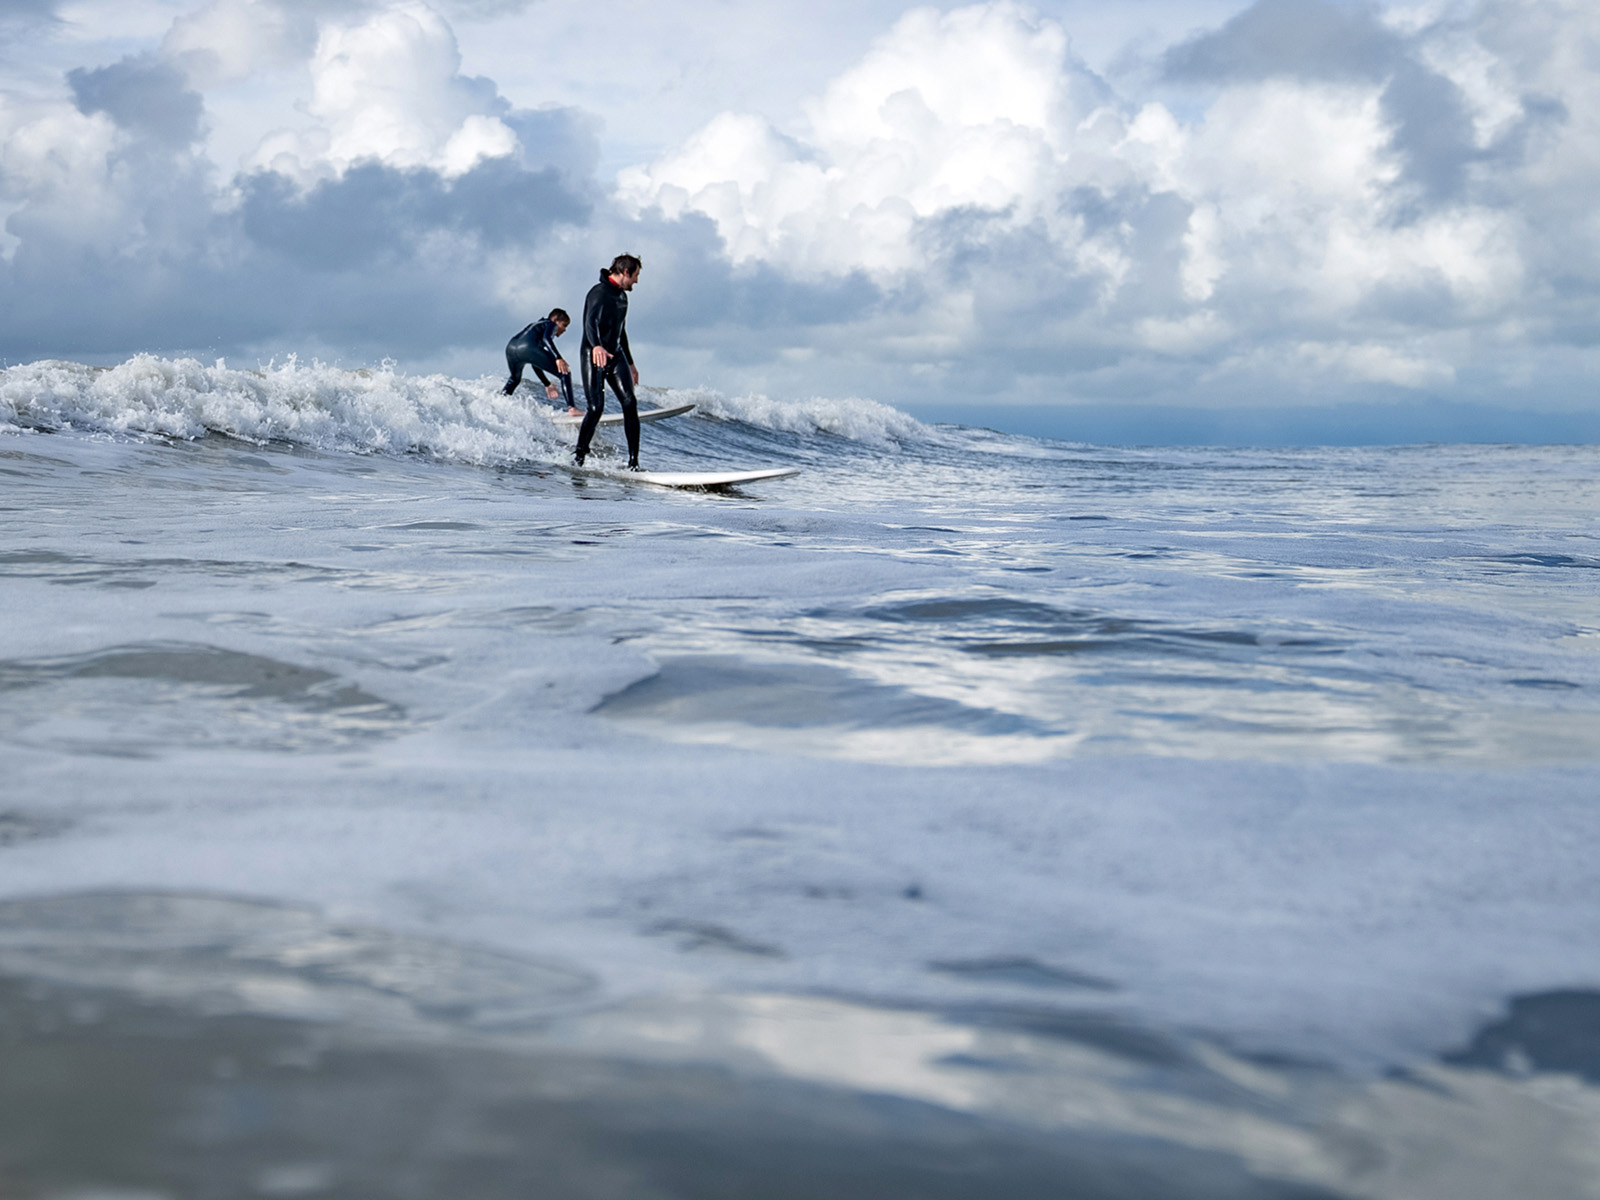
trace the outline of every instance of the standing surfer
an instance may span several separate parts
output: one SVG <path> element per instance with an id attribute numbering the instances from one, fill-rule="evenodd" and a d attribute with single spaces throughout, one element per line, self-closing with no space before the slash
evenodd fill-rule
<path id="1" fill-rule="evenodd" d="M 629 348 L 626 326 L 628 295 L 638 280 L 642 260 L 631 254 L 619 254 L 588 293 L 584 307 L 582 362 L 587 411 L 579 432 L 573 459 L 582 466 L 605 406 L 605 385 L 608 381 L 621 403 L 629 452 L 628 469 L 638 470 L 640 426 L 634 389 L 640 377 Z"/>
<path id="2" fill-rule="evenodd" d="M 564 309 L 554 308 L 545 319 L 529 324 L 509 341 L 505 350 L 510 376 L 502 392 L 506 395 L 512 395 L 521 383 L 524 367 L 531 367 L 545 388 L 547 399 L 556 400 L 564 393 L 569 414 L 577 415 L 569 367 L 556 348 L 554 339 L 565 333 L 570 324 L 570 318 Z M 555 374 L 560 386 L 546 377 L 546 371 Z"/>

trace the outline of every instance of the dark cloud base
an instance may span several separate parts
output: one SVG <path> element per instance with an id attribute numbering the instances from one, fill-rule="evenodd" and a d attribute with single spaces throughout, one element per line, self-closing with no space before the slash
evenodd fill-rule
<path id="1" fill-rule="evenodd" d="M 243 232 L 254 245 L 314 272 L 382 268 L 416 258 L 419 243 L 430 234 L 444 232 L 469 238 L 485 251 L 536 244 L 558 224 L 579 224 L 589 217 L 590 205 L 554 168 L 531 171 L 509 159 L 489 159 L 451 182 L 430 170 L 402 170 L 375 163 L 356 165 L 338 179 L 320 182 L 302 197 L 293 182 L 273 172 L 254 174 L 241 182 L 244 199 L 240 216 Z"/>
<path id="2" fill-rule="evenodd" d="M 124 59 L 109 66 L 93 70 L 74 69 L 67 76 L 79 111 L 87 115 L 104 111 L 120 127 L 138 137 L 146 137 L 164 146 L 179 150 L 192 144 L 201 136 L 204 111 L 204 97 L 186 87 L 184 77 L 173 65 L 147 55 Z"/>
<path id="3" fill-rule="evenodd" d="M 359 358 L 399 357 L 482 338 L 491 341 L 510 317 L 494 291 L 493 270 L 499 253 L 537 254 L 540 240 L 559 224 L 585 219 L 590 202 L 550 169 L 531 170 L 493 161 L 449 184 L 430 172 L 403 172 L 376 166 L 361 167 L 303 197 L 282 176 L 258 175 L 245 181 L 243 205 L 227 215 L 208 210 L 195 179 L 166 200 L 189 209 L 206 208 L 159 253 L 131 256 L 25 240 L 0 280 L 0 359 L 123 357 L 141 351 L 197 350 L 229 356 L 268 342 L 291 347 L 301 337 L 347 348 Z"/>

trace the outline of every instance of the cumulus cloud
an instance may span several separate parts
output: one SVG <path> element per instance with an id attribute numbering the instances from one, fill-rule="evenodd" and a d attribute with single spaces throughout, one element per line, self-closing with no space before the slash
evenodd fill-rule
<path id="1" fill-rule="evenodd" d="M 460 55 L 453 32 L 438 12 L 420 3 L 404 3 L 384 10 L 354 24 L 324 26 L 311 60 L 312 95 L 305 109 L 316 123 L 309 129 L 285 131 L 266 139 L 250 164 L 307 181 L 339 174 L 355 162 L 376 161 L 397 168 L 427 167 L 450 177 L 463 174 L 485 159 L 511 156 L 519 148 L 516 135 L 503 119 L 510 109 L 490 80 L 462 76 Z"/>
<path id="2" fill-rule="evenodd" d="M 69 71 L 66 96 L 27 101 L 0 96 L 0 208 L 6 231 L 0 268 L 0 357 L 117 356 L 141 349 L 300 350 L 375 359 L 400 352 L 416 357 L 503 332 L 527 286 L 549 270 L 542 243 L 563 226 L 581 224 L 593 209 L 594 124 L 572 111 L 516 111 L 489 81 L 464 78 L 450 27 L 433 11 L 408 3 L 366 13 L 330 9 L 307 31 L 285 7 L 265 0 L 219 0 L 176 21 L 160 46 L 103 66 Z M 201 138 L 208 119 L 203 90 L 292 62 L 297 46 L 309 74 L 308 125 L 296 133 L 291 149 L 228 179 L 206 158 Z"/>
<path id="3" fill-rule="evenodd" d="M 303 7 L 294 8 L 272 0 L 215 0 L 194 12 L 177 17 L 162 42 L 162 56 L 181 67 L 196 86 L 211 87 L 247 79 L 263 70 L 283 67 L 307 58 L 315 46 L 317 28 L 314 16 Z"/>
<path id="4" fill-rule="evenodd" d="M 795 271 L 903 271 L 922 259 L 915 242 L 922 223 L 957 210 L 1012 211 L 1013 222 L 1054 218 L 1052 199 L 1062 190 L 1092 177 L 1103 164 L 1093 160 L 1093 135 L 1074 136 L 1108 99 L 1103 85 L 1068 53 L 1065 31 L 1012 6 L 1001 4 L 941 13 L 921 9 L 906 15 L 860 64 L 837 79 L 806 109 L 803 135 L 786 138 L 760 117 L 724 112 L 674 153 L 621 175 L 620 195 L 637 209 L 655 205 L 669 216 L 695 210 L 714 220 L 735 263 L 755 259 L 778 262 Z M 1088 152 L 1069 167 L 1061 151 L 1074 140 Z"/>
<path id="5" fill-rule="evenodd" d="M 12 260 L 25 239 L 37 242 L 56 240 L 81 246 L 106 245 L 114 241 L 118 232 L 116 217 L 117 202 L 112 190 L 113 153 L 118 143 L 116 122 L 103 113 L 84 113 L 71 104 L 28 105 L 0 99 L 0 198 L 11 210 L 6 222 L 6 259 Z"/>
<path id="6" fill-rule="evenodd" d="M 1086 395 L 1162 387 L 1176 364 L 1190 386 L 1235 378 L 1440 388 L 1482 365 L 1496 341 L 1521 355 L 1531 306 L 1548 312 L 1550 232 L 1578 233 L 1572 287 L 1587 295 L 1600 280 L 1592 260 L 1594 217 L 1571 221 L 1570 206 L 1596 179 L 1592 132 L 1594 76 L 1579 63 L 1600 48 L 1593 8 L 1561 0 L 1491 0 L 1422 17 L 1311 0 L 1263 0 L 1220 28 L 1170 49 L 1163 60 L 1167 81 L 1200 97 L 1192 115 L 1120 98 L 1071 54 L 1065 29 L 1009 2 L 906 14 L 858 65 L 834 81 L 783 131 L 753 114 L 721 113 L 676 150 L 620 176 L 619 193 L 636 211 L 709 218 L 732 265 L 764 264 L 809 279 L 858 271 L 921 312 L 930 335 L 906 349 L 959 368 L 962 349 L 981 343 L 1006 352 L 1007 365 Z"/>

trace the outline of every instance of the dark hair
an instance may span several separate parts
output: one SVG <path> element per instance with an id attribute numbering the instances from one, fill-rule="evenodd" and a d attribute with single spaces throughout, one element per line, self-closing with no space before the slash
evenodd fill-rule
<path id="1" fill-rule="evenodd" d="M 615 257 L 607 273 L 615 275 L 627 275 L 636 274 L 642 266 L 640 258 L 634 255 L 623 253 Z"/>
<path id="2" fill-rule="evenodd" d="M 572 320 L 569 315 L 564 309 L 558 307 L 551 310 L 546 319 L 556 321 L 560 321 L 570 325 Z"/>

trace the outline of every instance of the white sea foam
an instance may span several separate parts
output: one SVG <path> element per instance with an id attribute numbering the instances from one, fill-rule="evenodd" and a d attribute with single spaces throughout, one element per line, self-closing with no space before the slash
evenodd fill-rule
<path id="1" fill-rule="evenodd" d="M 547 407 L 529 391 L 511 398 L 501 395 L 497 376 L 468 380 L 437 375 L 407 375 L 389 366 L 354 370 L 293 359 L 250 370 L 141 353 L 110 369 L 51 359 L 0 370 L 0 427 L 87 431 L 193 439 L 213 433 L 256 442 L 283 441 L 319 449 L 361 453 L 423 453 L 445 460 L 484 465 L 553 458 L 564 454 L 573 432 L 551 423 Z M 815 398 L 788 403 L 763 396 L 727 397 L 711 389 L 649 389 L 661 404 L 694 403 L 702 414 L 772 432 L 811 434 L 821 432 L 881 447 L 927 436 L 927 427 L 894 408 L 868 400 Z"/>
<path id="2" fill-rule="evenodd" d="M 107 370 L 61 361 L 37 362 L 0 371 L 0 420 L 23 428 L 65 429 L 189 438 L 215 433 L 257 442 L 285 441 L 321 449 L 355 452 L 417 452 L 455 461 L 482 464 L 548 458 L 558 450 L 567 436 L 547 419 L 540 404 L 502 396 L 491 380 L 463 381 L 438 375 L 409 376 L 388 368 L 356 370 L 290 361 L 253 370 L 141 354 Z"/>

